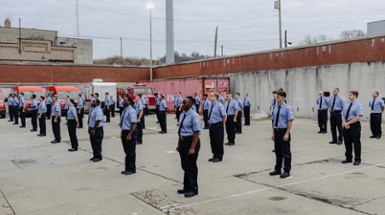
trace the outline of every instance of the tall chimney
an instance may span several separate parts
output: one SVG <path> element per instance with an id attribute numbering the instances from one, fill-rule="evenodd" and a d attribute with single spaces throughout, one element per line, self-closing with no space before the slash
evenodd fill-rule
<path id="1" fill-rule="evenodd" d="M 174 62 L 174 27 L 173 8 L 173 0 L 166 0 L 166 64 L 173 64 Z"/>
<path id="2" fill-rule="evenodd" d="M 4 24 L 5 27 L 7 28 L 11 28 L 11 22 L 10 18 L 6 18 Z"/>

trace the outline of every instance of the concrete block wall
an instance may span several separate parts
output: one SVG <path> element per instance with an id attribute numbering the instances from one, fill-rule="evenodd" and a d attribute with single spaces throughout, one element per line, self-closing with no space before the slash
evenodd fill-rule
<path id="1" fill-rule="evenodd" d="M 328 66 L 298 68 L 285 70 L 279 70 L 263 71 L 243 73 L 235 73 L 218 76 L 223 77 L 230 77 L 232 93 L 240 92 L 242 94 L 248 92 L 253 105 L 251 109 L 251 113 L 258 113 L 262 111 L 270 115 L 271 111 L 270 104 L 272 97 L 271 92 L 281 87 L 287 92 L 287 102 L 293 109 L 296 117 L 309 118 L 316 118 L 317 110 L 316 100 L 318 96 L 319 90 L 332 92 L 334 87 L 338 87 L 342 96 L 347 99 L 348 91 L 355 90 L 359 91 L 358 101 L 363 105 L 364 111 L 364 120 L 369 120 L 370 110 L 368 104 L 372 97 L 372 91 L 380 91 L 380 97 L 385 97 L 385 61 L 377 61 L 379 62 L 343 64 Z"/>

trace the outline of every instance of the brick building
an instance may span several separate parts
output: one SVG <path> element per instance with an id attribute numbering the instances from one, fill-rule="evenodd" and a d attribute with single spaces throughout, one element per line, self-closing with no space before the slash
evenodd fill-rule
<path id="1" fill-rule="evenodd" d="M 22 28 L 12 28 L 10 19 L 5 19 L 4 27 L 0 27 L 0 61 L 7 62 L 61 62 L 79 64 L 93 64 L 92 40 L 86 39 L 59 37 L 57 31 L 56 31 Z"/>

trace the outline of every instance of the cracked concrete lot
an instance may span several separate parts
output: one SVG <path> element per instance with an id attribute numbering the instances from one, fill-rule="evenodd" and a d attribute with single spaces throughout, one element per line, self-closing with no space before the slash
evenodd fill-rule
<path id="1" fill-rule="evenodd" d="M 177 129 L 174 114 L 168 114 L 168 134 L 162 135 L 158 134 L 159 128 L 154 115 L 147 116 L 143 145 L 137 145 L 137 174 L 133 176 L 125 176 L 119 173 L 123 170 L 124 154 L 120 140 L 119 117 L 112 118 L 111 123 L 105 125 L 105 137 L 103 143 L 104 161 L 97 163 L 88 162 L 91 156 L 91 149 L 86 128 L 77 130 L 81 150 L 73 153 L 68 152 L 69 140 L 67 129 L 62 121 L 61 128 L 62 142 L 58 144 L 51 144 L 52 137 L 51 122 L 47 122 L 47 137 L 41 138 L 30 132 L 30 120 L 27 118 L 27 129 L 21 129 L 4 119 L 0 119 L 0 214 L 35 215 L 91 214 L 98 215 L 112 214 L 116 215 L 139 214 L 151 215 L 162 214 L 323 214 L 385 214 L 385 140 L 369 139 L 370 133 L 369 124 L 363 121 L 362 142 L 362 163 L 358 166 L 340 163 L 344 158 L 345 149 L 343 145 L 330 145 L 330 132 L 326 134 L 317 134 L 318 128 L 316 121 L 308 119 L 295 119 L 292 134 L 292 151 L 293 157 L 291 177 L 286 179 L 268 176 L 274 166 L 275 158 L 271 136 L 271 120 L 253 121 L 251 127 L 243 127 L 243 134 L 237 135 L 235 146 L 225 147 L 225 154 L 223 163 L 211 163 L 207 161 L 211 156 L 208 131 L 203 129 L 201 137 L 202 147 L 198 158 L 199 178 L 199 195 L 188 200 L 175 192 L 182 187 L 183 173 L 181 169 L 179 156 L 175 151 L 177 140 Z"/>

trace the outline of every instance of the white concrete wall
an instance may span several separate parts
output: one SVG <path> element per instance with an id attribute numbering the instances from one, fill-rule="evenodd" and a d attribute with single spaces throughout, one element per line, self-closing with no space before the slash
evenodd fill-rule
<path id="1" fill-rule="evenodd" d="M 355 90 L 359 91 L 358 101 L 364 106 L 364 120 L 369 120 L 370 110 L 368 103 L 372 98 L 372 92 L 376 90 L 380 92 L 380 97 L 385 97 L 385 61 L 381 62 L 361 63 L 327 66 L 300 68 L 285 70 L 254 72 L 237 73 L 224 75 L 222 76 L 230 77 L 231 83 L 231 92 L 234 93 L 238 92 L 242 94 L 248 92 L 253 105 L 251 109 L 251 113 L 258 113 L 262 111 L 266 113 L 270 114 L 270 104 L 272 97 L 271 92 L 281 87 L 287 92 L 287 102 L 294 110 L 296 117 L 311 118 L 316 118 L 317 108 L 316 101 L 319 90 L 332 92 L 334 87 L 339 87 L 341 95 L 347 99 L 348 91 Z"/>

